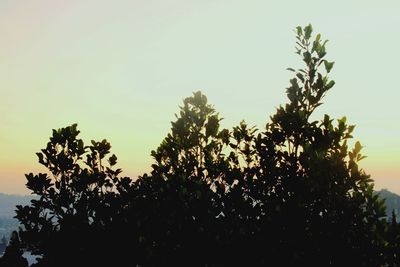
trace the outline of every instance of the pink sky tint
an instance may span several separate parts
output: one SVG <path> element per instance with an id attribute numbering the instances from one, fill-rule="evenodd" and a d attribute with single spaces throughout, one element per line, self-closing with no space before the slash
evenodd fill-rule
<path id="1" fill-rule="evenodd" d="M 77 4 L 80 1 L 62 1 L 41 0 L 37 1 L 18 1 L 18 3 L 14 1 L 10 1 L 4 4 L 0 4 L 1 8 L 0 25 L 0 30 L 3 42 L 2 45 L 2 52 L 13 53 L 18 52 L 19 49 L 34 42 L 36 38 L 40 38 L 46 31 L 47 28 L 50 27 L 59 19 Z"/>

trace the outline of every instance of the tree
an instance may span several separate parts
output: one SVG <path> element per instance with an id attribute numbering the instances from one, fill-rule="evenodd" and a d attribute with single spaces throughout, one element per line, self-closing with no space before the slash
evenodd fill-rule
<path id="1" fill-rule="evenodd" d="M 148 219 L 147 225 L 151 225 L 151 233 L 140 231 L 147 243 L 154 244 L 149 252 L 147 261 L 159 266 L 168 263 L 172 265 L 181 265 L 191 261 L 193 266 L 203 266 L 216 258 L 217 247 L 216 242 L 220 235 L 216 218 L 221 211 L 220 199 L 225 192 L 225 186 L 222 181 L 228 167 L 223 151 L 229 141 L 229 130 L 220 128 L 220 118 L 211 105 L 207 103 L 207 97 L 200 92 L 195 92 L 193 96 L 185 98 L 176 121 L 172 123 L 171 131 L 156 150 L 150 152 L 155 161 L 152 167 L 151 175 L 146 175 L 140 178 L 135 189 L 141 192 L 136 195 L 146 196 L 146 201 L 136 200 L 136 211 L 144 210 L 139 206 L 151 206 L 139 217 Z"/>
<path id="2" fill-rule="evenodd" d="M 27 187 L 39 198 L 31 200 L 31 206 L 17 206 L 16 217 L 21 223 L 23 227 L 19 234 L 25 247 L 35 255 L 43 256 L 37 266 L 55 266 L 76 264 L 77 258 L 82 263 L 98 261 L 98 253 L 105 250 L 104 246 L 108 246 L 107 233 L 119 211 L 115 191 L 114 191 L 119 181 L 120 169 L 113 170 L 112 166 L 116 165 L 116 155 L 109 156 L 105 164 L 106 157 L 110 150 L 110 144 L 105 140 L 98 142 L 92 141 L 91 146 L 85 146 L 82 140 L 77 138 L 79 132 L 76 124 L 68 127 L 54 130 L 52 136 L 45 149 L 38 153 L 39 162 L 47 168 L 52 176 L 42 173 L 35 175 L 31 173 L 26 175 L 27 181 Z"/>
<path id="3" fill-rule="evenodd" d="M 383 201 L 373 194 L 373 180 L 358 166 L 358 162 L 364 158 L 360 153 L 362 146 L 358 141 L 352 150 L 348 149 L 347 141 L 352 137 L 353 125 L 347 125 L 345 116 L 338 120 L 336 126 L 327 114 L 320 122 L 311 120 L 312 112 L 322 104 L 323 96 L 335 85 L 328 76 L 334 64 L 325 59 L 326 53 L 325 45 L 327 41 L 322 41 L 319 34 L 312 40 L 312 27 L 309 25 L 303 28 L 297 26 L 297 45 L 296 50 L 305 64 L 305 68 L 297 70 L 289 69 L 295 75 L 286 91 L 290 103 L 279 107 L 264 130 L 253 141 L 251 153 L 257 155 L 253 180 L 254 184 L 248 190 L 250 195 L 260 207 L 261 211 L 260 235 L 264 236 L 271 249 L 271 256 L 281 263 L 283 259 L 286 266 L 304 265 L 315 266 L 378 266 L 382 261 L 383 235 L 384 223 L 383 218 L 385 214 Z M 325 68 L 325 74 L 319 71 L 320 66 Z"/>
<path id="4" fill-rule="evenodd" d="M 189 179 L 195 179 L 211 184 L 218 182 L 221 175 L 226 168 L 223 156 L 223 148 L 229 143 L 229 131 L 226 129 L 219 130 L 219 124 L 221 119 L 212 106 L 207 103 L 207 97 L 200 92 L 195 92 L 192 97 L 189 97 L 184 100 L 184 104 L 176 121 L 172 123 L 171 133 L 165 138 L 157 149 L 151 152 L 152 157 L 155 159 L 156 163 L 152 165 L 153 170 L 151 174 L 154 176 L 160 175 L 165 179 L 180 176 Z"/>
<path id="5" fill-rule="evenodd" d="M 383 261 L 384 202 L 373 194 L 373 183 L 369 176 L 357 164 L 365 157 L 360 154 L 362 146 L 356 141 L 354 148 L 349 151 L 347 143 L 352 136 L 355 125 L 347 125 L 345 116 L 338 120 L 336 126 L 328 114 L 320 121 L 311 121 L 311 115 L 322 103 L 323 97 L 335 84 L 328 76 L 335 63 L 326 60 L 326 43 L 319 34 L 312 40 L 312 26 L 303 27 L 296 28 L 297 38 L 297 51 L 306 66 L 300 70 L 288 69 L 295 74 L 287 90 L 289 103 L 279 108 L 264 130 L 260 132 L 243 122 L 232 131 L 215 129 L 215 135 L 207 140 L 207 118 L 215 118 L 214 109 L 207 104 L 205 96 L 198 92 L 186 99 L 176 122 L 172 123 L 171 132 L 152 155 L 156 160 L 152 173 L 168 180 L 178 177 L 207 181 L 214 193 L 213 203 L 217 209 L 214 213 L 218 231 L 219 240 L 215 246 L 226 255 L 224 261 L 234 264 L 246 259 L 243 264 L 250 262 L 254 265 L 276 262 L 285 266 L 305 265 L 318 266 L 341 266 L 345 265 L 376 266 Z M 218 148 L 213 155 L 207 147 Z M 322 66 L 325 72 L 319 71 Z"/>
<path id="6" fill-rule="evenodd" d="M 27 175 L 29 189 L 40 197 L 29 206 L 17 208 L 17 217 L 25 228 L 19 232 L 23 246 L 34 254 L 44 256 L 37 266 L 69 266 L 75 264 L 97 266 L 117 265 L 156 266 L 174 265 L 211 266 L 247 265 L 254 266 L 379 266 L 394 259 L 384 255 L 393 252 L 388 249 L 384 202 L 373 193 L 373 180 L 357 164 L 365 157 L 360 154 L 362 147 L 358 141 L 351 150 L 348 144 L 355 126 L 348 125 L 345 116 L 335 122 L 326 114 L 320 122 L 312 119 L 313 112 L 320 106 L 325 95 L 335 84 L 328 76 L 335 63 L 326 60 L 326 43 L 319 34 L 312 40 L 312 26 L 296 27 L 297 51 L 305 65 L 301 70 L 289 69 L 295 75 L 286 91 L 289 101 L 286 105 L 279 107 L 264 129 L 259 130 L 242 122 L 231 130 L 220 129 L 220 116 L 200 91 L 185 99 L 170 132 L 158 148 L 150 153 L 155 160 L 151 172 L 134 180 L 128 177 L 120 178 L 121 169 L 113 170 L 117 158 L 113 155 L 108 158 L 108 164 L 103 163 L 112 148 L 107 141 L 93 142 L 91 146 L 84 146 L 76 125 L 54 130 L 47 147 L 38 154 L 39 162 L 47 167 L 53 178 L 45 174 Z"/>

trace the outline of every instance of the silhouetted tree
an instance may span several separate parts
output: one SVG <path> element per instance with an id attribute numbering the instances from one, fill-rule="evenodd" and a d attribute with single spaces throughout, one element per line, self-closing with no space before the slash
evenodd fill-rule
<path id="1" fill-rule="evenodd" d="M 376 266 L 383 261 L 384 207 L 383 201 L 373 194 L 372 180 L 356 163 L 364 158 L 360 153 L 361 145 L 358 141 L 350 152 L 346 141 L 352 137 L 353 125 L 347 126 L 345 117 L 339 119 L 336 126 L 327 114 L 320 122 L 311 120 L 311 115 L 321 102 L 326 93 L 335 84 L 327 77 L 334 64 L 326 60 L 325 41 L 318 35 L 311 41 L 312 29 L 310 25 L 304 28 L 297 27 L 297 52 L 307 67 L 299 70 L 290 69 L 295 75 L 287 89 L 289 103 L 279 108 L 264 130 L 260 132 L 243 122 L 231 132 L 226 130 L 218 131 L 219 119 L 200 91 L 186 99 L 176 122 L 172 123 L 171 132 L 152 155 L 155 159 L 152 175 L 162 177 L 161 181 L 182 178 L 188 180 L 205 181 L 215 194 L 212 199 L 214 210 L 216 233 L 218 237 L 214 245 L 225 256 L 209 259 L 216 262 L 252 264 L 265 264 L 273 262 L 288 266 L 302 265 L 321 266 L 341 266 L 345 265 Z M 217 126 L 209 130 L 210 121 Z M 325 74 L 318 70 L 324 66 Z"/>
<path id="2" fill-rule="evenodd" d="M 116 156 L 108 157 L 108 164 L 104 163 L 111 146 L 107 141 L 93 142 L 91 146 L 84 146 L 75 125 L 53 131 L 50 141 L 38 156 L 40 163 L 47 167 L 53 177 L 46 174 L 27 174 L 27 187 L 40 197 L 29 206 L 18 206 L 17 216 L 24 228 L 20 232 L 22 244 L 27 250 L 42 257 L 37 266 L 177 266 L 375 266 L 394 261 L 393 251 L 387 248 L 395 246 L 397 240 L 388 245 L 384 203 L 373 191 L 372 179 L 357 164 L 365 157 L 360 154 L 362 147 L 358 141 L 350 150 L 347 141 L 352 138 L 353 125 L 348 125 L 345 116 L 335 122 L 327 115 L 320 121 L 313 120 L 312 115 L 334 83 L 328 76 L 334 64 L 326 59 L 326 42 L 318 35 L 312 40 L 312 26 L 296 27 L 297 51 L 306 67 L 298 70 L 290 69 L 294 75 L 286 92 L 289 100 L 287 104 L 279 107 L 264 129 L 259 130 L 242 122 L 231 130 L 220 129 L 220 116 L 200 91 L 185 99 L 170 132 L 157 149 L 151 152 L 155 162 L 150 173 L 133 180 L 127 177 L 120 178 L 120 169 L 112 170 L 116 162 Z"/>
<path id="3" fill-rule="evenodd" d="M 56 266 L 76 264 L 78 258 L 82 264 L 87 259 L 93 262 L 99 261 L 98 256 L 102 251 L 106 252 L 108 244 L 107 233 L 117 215 L 119 203 L 115 202 L 115 189 L 119 180 L 118 176 L 121 171 L 112 169 L 117 159 L 115 155 L 108 157 L 106 164 L 105 160 L 111 146 L 106 140 L 99 142 L 92 141 L 91 146 L 85 146 L 82 140 L 77 138 L 79 132 L 76 124 L 57 130 L 53 130 L 53 134 L 45 149 L 38 153 L 39 162 L 48 169 L 52 177 L 43 173 L 26 175 L 27 181 L 27 186 L 39 198 L 31 200 L 31 206 L 17 206 L 16 217 L 24 227 L 20 232 L 20 236 L 27 249 L 35 255 L 42 255 L 43 257 L 39 262 L 39 266 Z"/>
<path id="4" fill-rule="evenodd" d="M 219 234 L 216 218 L 220 212 L 221 195 L 225 193 L 222 183 L 222 177 L 227 167 L 227 163 L 224 159 L 222 149 L 229 141 L 229 131 L 225 129 L 219 130 L 220 118 L 212 106 L 207 103 L 207 98 L 199 92 L 195 92 L 193 96 L 185 99 L 176 121 L 172 123 L 171 133 L 164 139 L 159 147 L 151 153 L 156 162 L 152 166 L 152 174 L 141 177 L 127 190 L 121 190 L 121 196 L 130 195 L 124 199 L 128 202 L 127 217 L 131 225 L 138 225 L 140 247 L 145 248 L 142 254 L 144 263 L 151 266 L 174 265 L 186 265 L 189 261 L 192 266 L 204 266 L 212 260 L 218 252 L 216 245 Z"/>
<path id="5" fill-rule="evenodd" d="M 352 138 L 353 125 L 347 125 L 345 117 L 338 120 L 336 126 L 327 114 L 321 121 L 313 121 L 311 117 L 315 109 L 321 105 L 326 92 L 332 88 L 335 83 L 327 77 L 334 64 L 325 59 L 326 52 L 325 45 L 319 34 L 312 40 L 312 28 L 310 24 L 304 28 L 297 27 L 297 50 L 306 67 L 298 70 L 290 69 L 295 75 L 286 91 L 290 102 L 284 106 L 280 106 L 267 125 L 265 130 L 252 140 L 250 152 L 244 154 L 256 155 L 252 163 L 254 167 L 250 169 L 252 178 L 247 190 L 261 210 L 259 229 L 259 235 L 263 236 L 264 246 L 269 247 L 270 256 L 265 261 L 273 260 L 287 266 L 378 266 L 382 261 L 383 236 L 384 224 L 383 218 L 385 214 L 383 201 L 373 194 L 373 180 L 358 165 L 358 161 L 364 158 L 360 153 L 362 147 L 358 141 L 350 151 L 346 140 Z M 318 69 L 324 67 L 324 73 Z M 256 250 L 262 247 L 257 244 Z"/>

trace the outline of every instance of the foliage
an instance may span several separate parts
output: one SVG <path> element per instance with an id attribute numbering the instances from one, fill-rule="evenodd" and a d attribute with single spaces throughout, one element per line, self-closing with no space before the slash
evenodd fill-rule
<path id="1" fill-rule="evenodd" d="M 38 154 L 39 160 L 51 173 L 52 179 L 47 174 L 27 175 L 27 187 L 40 197 L 27 206 L 17 206 L 17 217 L 24 227 L 19 231 L 23 247 L 44 258 L 36 266 L 69 266 L 73 265 L 104 266 L 163 266 L 167 265 L 216 266 L 242 265 L 257 266 L 379 266 L 386 262 L 392 262 L 397 248 L 394 242 L 387 242 L 388 227 L 383 218 L 385 214 L 383 201 L 373 194 L 373 181 L 357 164 L 363 158 L 359 141 L 349 150 L 348 141 L 352 136 L 354 125 L 348 125 L 345 117 L 335 121 L 326 115 L 319 121 L 312 120 L 312 115 L 334 83 L 328 76 L 335 63 L 326 60 L 326 43 L 319 34 L 312 40 L 312 26 L 296 27 L 297 41 L 296 49 L 306 66 L 300 70 L 288 69 L 295 75 L 286 91 L 289 101 L 286 105 L 279 107 L 264 129 L 259 130 L 242 122 L 231 130 L 220 129 L 220 117 L 200 91 L 185 99 L 170 132 L 158 148 L 150 153 L 155 160 L 151 172 L 135 180 L 119 177 L 121 169 L 113 169 L 117 158 L 113 155 L 107 158 L 111 147 L 107 141 L 93 142 L 89 147 L 84 145 L 76 125 L 54 130 L 47 147 Z"/>
<path id="2" fill-rule="evenodd" d="M 114 190 L 119 180 L 117 175 L 122 171 L 111 169 L 116 162 L 116 156 L 112 155 L 105 161 L 111 145 L 105 140 L 98 142 L 92 141 L 91 146 L 85 146 L 82 140 L 77 138 L 79 132 L 75 123 L 74 125 L 54 131 L 45 149 L 38 153 L 39 162 L 47 168 L 53 177 L 43 173 L 35 175 L 31 173 L 26 175 L 27 181 L 27 186 L 38 198 L 32 200 L 30 206 L 17 206 L 16 217 L 24 227 L 20 232 L 21 237 L 27 249 L 36 255 L 44 255 L 42 262 L 48 262 L 53 265 L 61 258 L 65 258 L 65 263 L 70 263 L 69 260 L 76 260 L 75 256 L 67 259 L 66 254 L 79 256 L 95 257 L 102 247 L 101 239 L 111 225 L 113 220 L 118 214 Z"/>
<path id="3" fill-rule="evenodd" d="M 287 89 L 289 103 L 284 106 L 280 106 L 267 125 L 265 130 L 255 138 L 253 148 L 259 160 L 253 177 L 258 189 L 255 195 L 251 195 L 261 207 L 264 218 L 268 223 L 261 224 L 260 234 L 268 238 L 271 243 L 271 249 L 276 252 L 270 254 L 279 262 L 285 259 L 286 265 L 339 266 L 349 265 L 368 266 L 377 266 L 381 260 L 382 239 L 384 208 L 383 201 L 373 194 L 372 180 L 357 164 L 363 157 L 360 153 L 362 146 L 358 141 L 349 152 L 347 142 L 355 126 L 346 124 L 346 117 L 340 118 L 335 126 L 332 119 L 327 115 L 320 121 L 314 121 L 310 119 L 313 112 L 320 104 L 325 94 L 335 84 L 327 77 L 334 63 L 325 59 L 326 51 L 325 47 L 326 41 L 322 41 L 319 34 L 312 42 L 311 37 L 312 29 L 310 25 L 303 28 L 297 27 L 297 52 L 302 58 L 306 68 L 298 70 L 290 69 L 295 75 Z M 325 67 L 325 74 L 319 71 L 320 66 Z"/>
<path id="4" fill-rule="evenodd" d="M 0 258 L 0 266 L 3 267 L 27 267 L 28 263 L 26 259 L 22 256 L 23 252 L 20 242 L 19 238 L 18 233 L 14 231 L 11 236 L 10 242 L 9 243 L 2 258 Z"/>

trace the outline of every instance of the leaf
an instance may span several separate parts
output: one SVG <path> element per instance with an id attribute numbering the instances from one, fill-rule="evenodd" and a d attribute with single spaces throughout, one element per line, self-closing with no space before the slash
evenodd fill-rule
<path id="1" fill-rule="evenodd" d="M 296 76 L 298 78 L 304 83 L 305 80 L 303 74 L 299 73 L 297 73 Z"/>
<path id="2" fill-rule="evenodd" d="M 329 125 L 331 121 L 330 122 L 330 118 L 329 115 L 325 114 L 324 117 L 324 125 L 327 126 Z"/>
<path id="3" fill-rule="evenodd" d="M 335 62 L 329 62 L 326 60 L 324 60 L 324 65 L 327 72 L 328 73 L 330 72 L 333 67 L 333 66 Z"/>
<path id="4" fill-rule="evenodd" d="M 77 140 L 78 145 L 77 143 L 79 153 L 83 153 L 84 151 L 84 144 L 82 139 L 81 139 Z"/>
<path id="5" fill-rule="evenodd" d="M 321 45 L 317 51 L 317 53 L 320 59 L 324 57 L 326 54 L 325 46 L 323 45 Z"/>
<path id="6" fill-rule="evenodd" d="M 325 87 L 325 90 L 329 90 L 330 89 L 335 85 L 335 81 L 332 80 L 330 81 L 329 82 Z"/>
<path id="7" fill-rule="evenodd" d="M 303 59 L 306 64 L 309 64 L 311 61 L 311 56 L 310 52 L 307 51 L 303 53 Z"/>
<path id="8" fill-rule="evenodd" d="M 297 92 L 296 88 L 292 87 L 288 87 L 290 88 L 287 88 L 287 95 L 290 101 L 292 102 L 297 100 L 297 96 L 296 92 Z"/>
<path id="9" fill-rule="evenodd" d="M 318 33 L 316 36 L 315 40 L 318 42 L 320 41 L 321 36 L 322 35 Z"/>
<path id="10" fill-rule="evenodd" d="M 355 144 L 355 149 L 354 147 L 355 154 L 357 154 L 361 151 L 362 147 L 360 142 L 358 140 Z"/>
<path id="11" fill-rule="evenodd" d="M 347 120 L 346 116 L 343 116 L 342 118 L 338 120 L 339 124 L 341 123 L 345 124 Z"/>
<path id="12" fill-rule="evenodd" d="M 299 36 L 303 34 L 302 27 L 300 26 L 298 26 L 296 27 L 297 35 L 299 35 Z"/>
<path id="13" fill-rule="evenodd" d="M 366 156 L 361 156 L 360 153 L 357 157 L 357 160 L 360 161 L 368 157 Z"/>
<path id="14" fill-rule="evenodd" d="M 312 26 L 310 23 L 309 25 L 307 25 L 304 29 L 304 35 L 305 39 L 308 39 L 306 40 L 310 39 L 312 31 L 313 31 Z"/>
<path id="15" fill-rule="evenodd" d="M 39 159 L 39 163 L 40 163 L 44 165 L 46 165 L 44 161 L 44 155 L 41 153 L 36 153 L 36 155 L 37 155 Z"/>
<path id="16" fill-rule="evenodd" d="M 218 133 L 219 125 L 219 120 L 217 115 L 213 115 L 215 116 L 210 116 L 206 125 L 205 124 L 206 130 L 206 137 L 213 136 L 214 136 Z"/>
<path id="17" fill-rule="evenodd" d="M 354 131 L 355 127 L 355 125 L 350 125 L 348 128 L 348 133 L 350 134 Z"/>
<path id="18" fill-rule="evenodd" d="M 114 166 L 117 162 L 117 158 L 114 154 L 109 158 L 109 162 L 110 166 Z"/>

